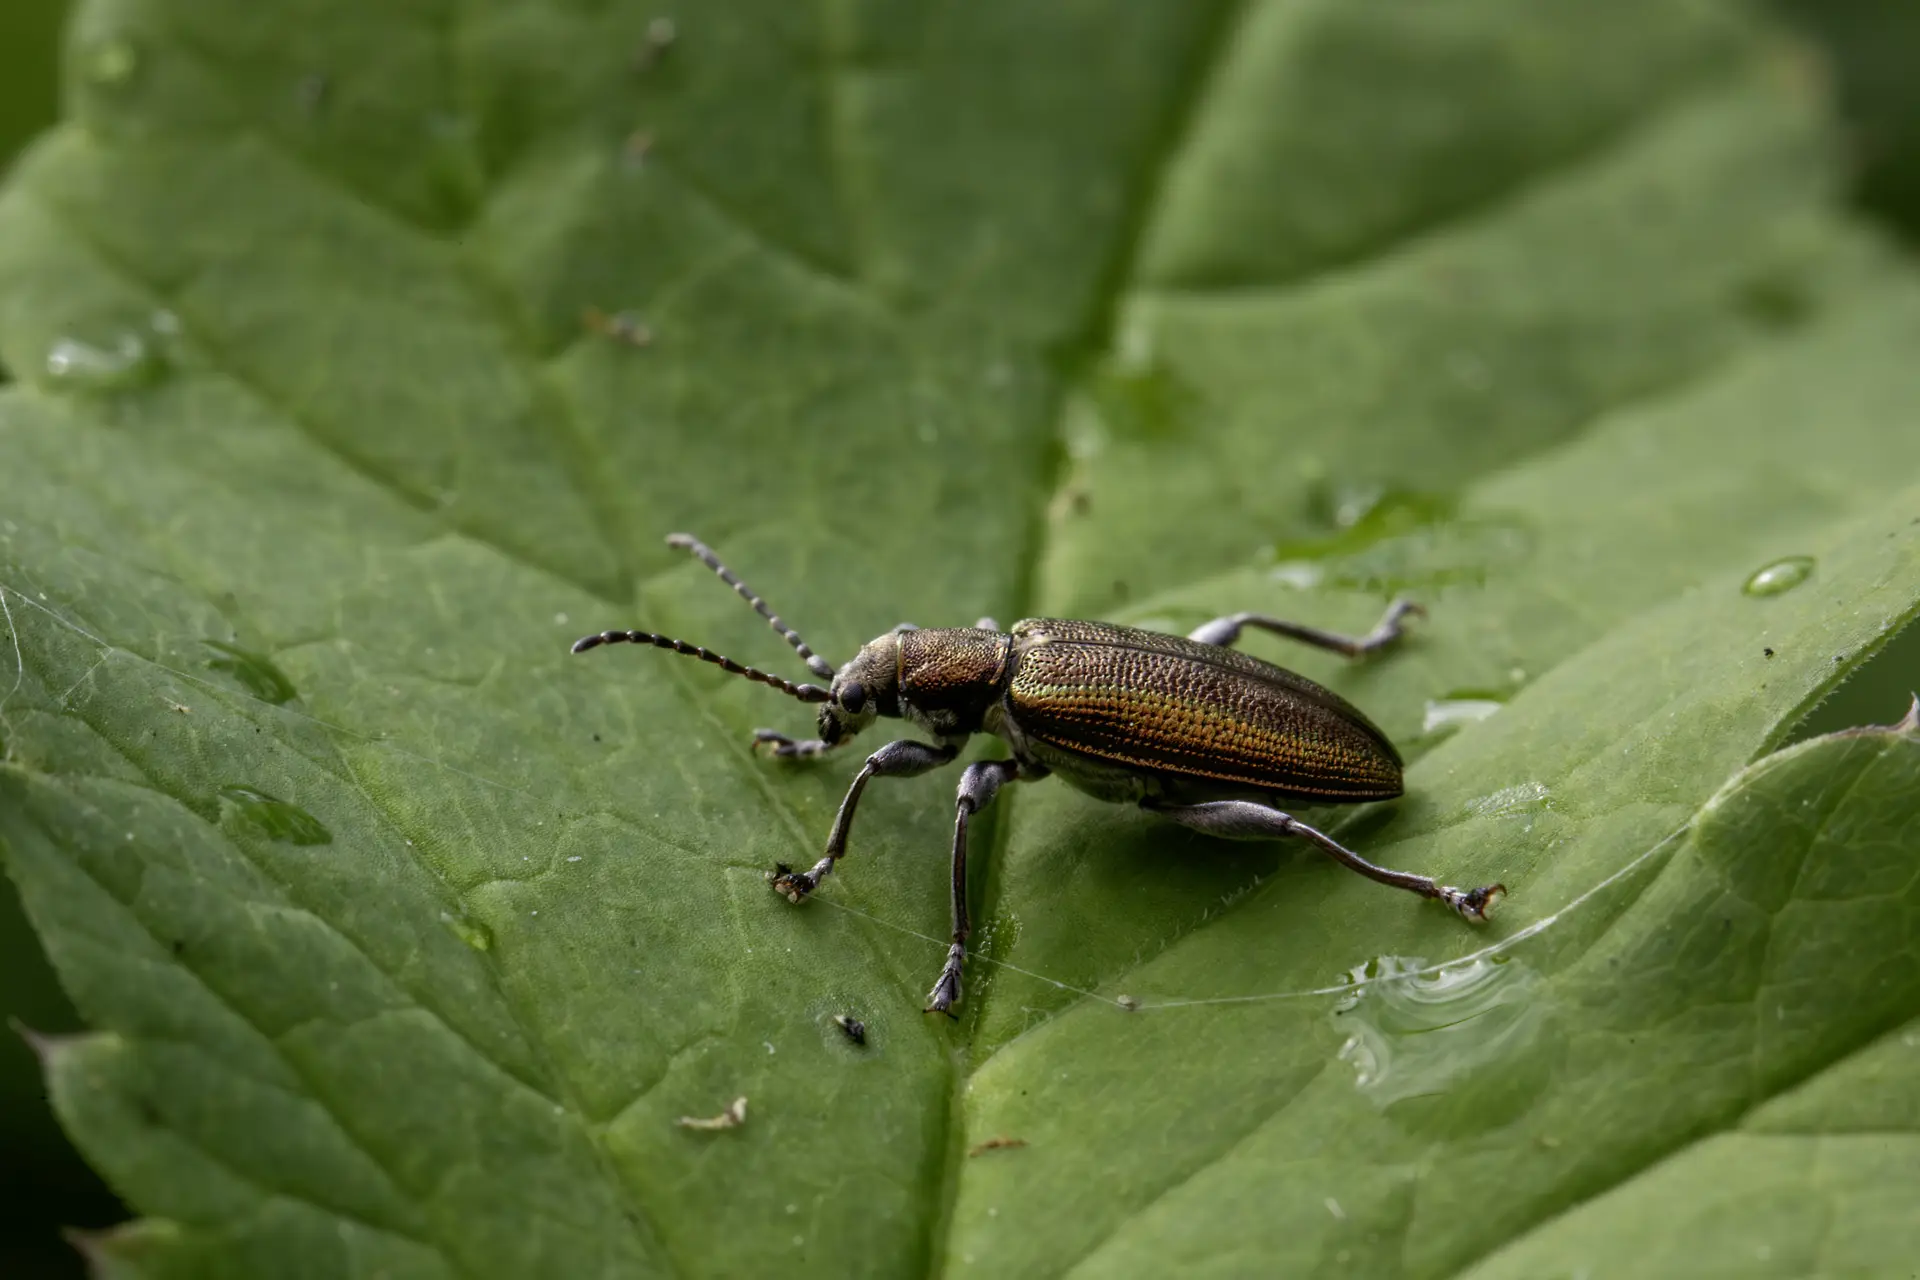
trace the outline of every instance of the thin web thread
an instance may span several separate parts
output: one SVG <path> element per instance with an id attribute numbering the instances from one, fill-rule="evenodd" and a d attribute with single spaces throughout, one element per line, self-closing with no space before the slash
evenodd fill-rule
<path id="1" fill-rule="evenodd" d="M 7 594 L 19 594 L 8 588 L 0 587 L 0 614 L 4 614 L 16 661 L 16 679 L 5 697 L 0 699 L 0 716 L 4 716 L 6 708 L 22 686 L 24 679 L 24 658 L 20 644 L 18 628 L 6 600 Z M 49 611 L 49 616 L 59 617 Z"/>
<path id="2" fill-rule="evenodd" d="M 1326 986 L 1227 996 L 1153 999 L 1109 996 L 982 953 L 969 953 L 968 960 L 1004 969 L 1077 996 L 1130 1012 L 1224 1005 L 1249 1004 L 1345 995 L 1389 978 L 1363 978 Z M 1504 952 L 1539 934 L 1648 862 L 1692 828 L 1690 818 L 1636 857 L 1554 911 L 1506 937 L 1463 956 L 1392 975 L 1394 981 L 1430 976 Z M 357 730 L 289 707 L 272 706 L 274 713 L 389 750 L 398 756 L 438 768 L 478 784 L 536 801 L 558 816 L 565 816 L 542 795 L 471 771 L 399 745 L 388 738 Z M 18 629 L 6 600 L 9 595 L 104 650 L 101 658 L 63 697 L 62 702 L 116 652 L 128 652 L 13 588 L 0 583 L 0 613 L 5 616 L 13 641 L 17 669 L 14 684 L 0 704 L 0 713 L 24 683 L 24 664 Z M 944 954 L 949 942 L 821 895 L 812 900 L 918 940 Z M 186 682 L 225 696 L 233 691 L 216 681 L 136 654 L 131 655 Z"/>

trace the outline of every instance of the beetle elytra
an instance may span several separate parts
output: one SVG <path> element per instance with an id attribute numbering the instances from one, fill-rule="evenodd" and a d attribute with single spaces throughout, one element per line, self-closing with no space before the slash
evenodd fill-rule
<path id="1" fill-rule="evenodd" d="M 946 961 L 928 997 L 928 1012 L 946 1012 L 961 997 L 961 974 L 970 927 L 966 890 L 967 825 L 1006 783 L 1057 775 L 1097 799 L 1133 804 L 1209 835 L 1237 839 L 1303 838 L 1370 879 L 1442 901 L 1469 921 L 1483 921 L 1505 887 L 1496 883 L 1467 891 L 1374 864 L 1278 808 L 1280 803 L 1343 804 L 1389 799 L 1402 794 L 1402 761 L 1388 738 L 1351 704 L 1313 681 L 1231 648 L 1249 626 L 1356 658 L 1381 650 L 1400 638 L 1405 617 L 1425 612 L 1409 601 L 1395 601 L 1370 634 L 1350 637 L 1250 612 L 1223 616 L 1183 638 L 1101 622 L 1034 617 L 1003 632 L 988 618 L 969 628 L 923 629 L 903 623 L 867 644 L 836 672 L 698 539 L 675 533 L 667 542 L 698 557 L 761 614 L 824 683 L 796 683 L 671 637 L 643 631 L 607 631 L 575 642 L 575 653 L 614 643 L 646 644 L 692 656 L 819 706 L 817 738 L 798 739 L 764 728 L 753 739 L 783 757 L 813 757 L 846 743 L 880 717 L 907 719 L 934 740 L 896 739 L 869 755 L 841 801 L 821 858 L 804 872 L 781 865 L 769 875 L 775 890 L 797 904 L 813 892 L 845 853 L 855 812 L 870 778 L 916 776 L 953 762 L 972 733 L 987 732 L 1007 740 L 1012 758 L 970 763 L 958 783 L 951 861 L 952 936 Z"/>

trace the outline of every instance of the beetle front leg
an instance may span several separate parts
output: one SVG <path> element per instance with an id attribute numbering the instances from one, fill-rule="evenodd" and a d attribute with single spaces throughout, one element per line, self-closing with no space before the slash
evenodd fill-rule
<path id="1" fill-rule="evenodd" d="M 957 756 L 964 739 L 933 746 L 916 740 L 904 739 L 887 744 L 869 756 L 854 779 L 838 810 L 823 857 L 807 872 L 796 872 L 781 863 L 769 877 L 774 890 L 795 903 L 802 901 L 833 868 L 834 864 L 845 852 L 855 811 L 868 780 L 874 776 L 913 777 L 949 763 Z"/>
<path id="2" fill-rule="evenodd" d="M 763 728 L 754 730 L 752 743 L 755 750 L 764 745 L 772 745 L 771 754 L 777 758 L 813 758 L 834 749 L 834 745 L 817 738 L 807 739 L 796 739 L 778 731 Z"/>
<path id="3" fill-rule="evenodd" d="M 1015 759 L 973 763 L 963 773 L 956 795 L 956 818 L 951 858 L 952 936 L 945 964 L 927 999 L 926 1012 L 945 1012 L 962 997 L 961 972 L 965 955 L 965 944 L 970 934 L 966 864 L 969 818 L 990 804 L 1002 784 L 1020 778 L 1023 769 Z M 1028 770 L 1029 776 L 1043 776 L 1044 772 Z"/>
<path id="4" fill-rule="evenodd" d="M 1428 877 L 1386 869 L 1368 861 L 1317 830 L 1280 811 L 1252 801 L 1230 800 L 1179 806 L 1147 804 L 1143 807 L 1203 833 L 1229 839 L 1275 839 L 1297 837 L 1309 840 L 1349 868 L 1375 881 L 1442 901 L 1469 921 L 1484 923 L 1495 902 L 1506 892 L 1504 885 L 1496 883 L 1467 891 L 1438 883 Z"/>
<path id="5" fill-rule="evenodd" d="M 1403 620 L 1409 616 L 1425 616 L 1425 608 L 1412 601 L 1398 598 L 1389 607 L 1376 627 L 1364 636 L 1354 637 L 1254 613 L 1240 613 L 1215 619 L 1190 633 L 1187 639 L 1203 644 L 1230 647 L 1238 641 L 1244 628 L 1254 627 L 1350 657 L 1361 657 L 1377 651 L 1400 639 L 1404 633 Z"/>

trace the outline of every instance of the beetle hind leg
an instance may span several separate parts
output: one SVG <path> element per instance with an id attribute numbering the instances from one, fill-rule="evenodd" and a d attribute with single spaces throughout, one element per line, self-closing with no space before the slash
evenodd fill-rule
<path id="1" fill-rule="evenodd" d="M 1198 643 L 1226 647 L 1236 644 L 1245 628 L 1253 627 L 1351 657 L 1362 657 L 1388 647 L 1405 635 L 1403 620 L 1410 616 L 1425 616 L 1425 608 L 1410 600 L 1396 599 L 1389 607 L 1378 624 L 1364 636 L 1354 637 L 1254 613 L 1239 613 L 1218 618 L 1191 632 L 1187 638 Z"/>
<path id="2" fill-rule="evenodd" d="M 1147 802 L 1142 807 L 1208 835 L 1232 839 L 1304 838 L 1349 868 L 1375 881 L 1442 901 L 1462 917 L 1474 923 L 1485 923 L 1495 903 L 1506 893 L 1504 885 L 1496 883 L 1468 890 L 1441 884 L 1428 877 L 1393 870 L 1373 864 L 1326 835 L 1283 812 L 1252 801 L 1232 800 L 1185 805 L 1165 805 Z"/>

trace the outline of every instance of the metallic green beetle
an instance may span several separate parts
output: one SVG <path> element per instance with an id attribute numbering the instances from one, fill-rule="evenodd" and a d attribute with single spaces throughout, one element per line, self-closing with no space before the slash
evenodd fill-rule
<path id="1" fill-rule="evenodd" d="M 975 731 L 1004 737 L 1013 758 L 969 764 L 959 782 L 951 861 L 952 937 L 944 967 L 928 996 L 928 1012 L 946 1012 L 959 998 L 969 921 L 966 894 L 967 825 L 1005 783 L 1057 775 L 1099 800 L 1130 803 L 1213 836 L 1243 839 L 1304 838 L 1368 878 L 1440 900 L 1470 921 L 1483 922 L 1505 886 L 1461 890 L 1422 876 L 1381 868 L 1275 807 L 1286 800 L 1335 805 L 1388 799 L 1402 794 L 1402 759 L 1383 733 L 1350 703 L 1308 679 L 1230 648 L 1249 626 L 1358 658 L 1399 640 L 1404 618 L 1425 612 L 1411 602 L 1397 600 L 1370 634 L 1357 639 L 1249 612 L 1218 618 L 1183 638 L 1101 622 L 1038 618 L 1019 621 L 1005 634 L 988 618 L 969 628 L 923 629 L 905 623 L 872 641 L 836 672 L 698 539 L 675 533 L 667 542 L 698 557 L 753 606 L 828 685 L 794 683 L 674 638 L 641 631 L 609 631 L 576 641 L 574 653 L 613 643 L 647 644 L 695 657 L 820 706 L 817 738 L 800 740 L 763 728 L 753 738 L 781 757 L 811 757 L 843 744 L 880 717 L 909 719 L 935 739 L 891 741 L 868 757 L 842 800 L 820 861 L 803 873 L 782 865 L 769 875 L 775 890 L 799 904 L 844 856 L 858 800 L 872 777 L 913 777 L 952 762 Z"/>

